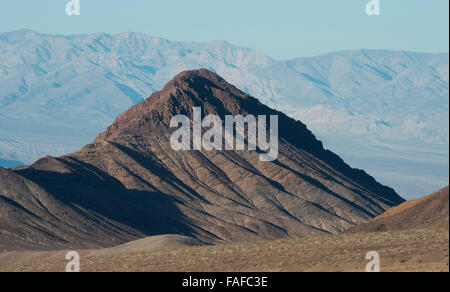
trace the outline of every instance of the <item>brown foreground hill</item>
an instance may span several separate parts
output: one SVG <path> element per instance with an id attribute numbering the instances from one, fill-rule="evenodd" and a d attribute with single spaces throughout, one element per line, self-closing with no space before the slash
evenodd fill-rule
<path id="1" fill-rule="evenodd" d="M 435 228 L 444 228 L 449 229 L 449 187 L 447 186 L 439 191 L 430 195 L 414 200 L 408 201 L 390 209 L 381 215 L 369 221 L 369 222 L 360 224 L 345 231 L 349 233 L 386 231 L 412 229 Z"/>
<path id="2" fill-rule="evenodd" d="M 304 124 L 265 106 L 208 70 L 203 69 L 180 73 L 159 92 L 153 94 L 146 100 L 120 115 L 114 123 L 92 143 L 72 154 L 60 157 L 46 157 L 29 166 L 12 169 L 0 169 L 0 250 L 50 249 L 111 247 L 144 237 L 165 234 L 174 234 L 191 237 L 204 243 L 218 243 L 337 233 L 377 216 L 404 201 L 392 189 L 380 184 L 362 170 L 353 169 L 334 153 L 325 149 Z M 260 162 L 258 151 L 173 151 L 169 143 L 173 129 L 168 126 L 173 115 L 184 114 L 192 118 L 193 106 L 202 108 L 202 115 L 215 114 L 223 119 L 225 115 L 279 115 L 279 158 L 272 162 Z"/>

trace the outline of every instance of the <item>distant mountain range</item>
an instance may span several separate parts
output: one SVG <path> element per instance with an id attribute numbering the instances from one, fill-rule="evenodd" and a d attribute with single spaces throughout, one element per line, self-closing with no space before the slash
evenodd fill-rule
<path id="1" fill-rule="evenodd" d="M 364 171 L 352 168 L 333 152 L 326 150 L 304 124 L 262 104 L 207 69 L 181 72 L 161 90 L 123 113 L 92 143 L 72 154 L 56 158 L 47 156 L 30 165 L 11 170 L 0 168 L 0 250 L 84 248 L 113 246 L 139 238 L 156 235 L 173 234 L 191 237 L 204 243 L 216 243 L 338 233 L 381 214 L 404 201 L 394 190 L 379 183 Z M 224 121 L 226 115 L 277 115 L 279 124 L 279 155 L 275 161 L 260 161 L 259 152 L 254 150 L 202 151 L 174 151 L 169 140 L 175 130 L 169 126 L 173 116 L 184 115 L 193 120 L 193 107 L 201 107 L 202 116 L 217 115 Z"/>
<path id="2" fill-rule="evenodd" d="M 8 167 L 23 163 L 30 163 L 47 154 L 58 155 L 74 151 L 91 140 L 109 124 L 121 112 L 158 90 L 178 72 L 189 69 L 207 68 L 219 74 L 242 90 L 258 98 L 264 103 L 302 121 L 324 141 L 326 147 L 336 151 L 353 165 L 366 169 L 384 182 L 393 186 L 403 194 L 414 195 L 429 193 L 448 183 L 449 103 L 449 83 L 448 54 L 431 54 L 374 50 L 365 50 L 338 52 L 315 57 L 278 61 L 253 50 L 238 47 L 223 41 L 208 43 L 192 43 L 174 42 L 137 33 L 76 35 L 70 36 L 48 35 L 25 30 L 0 34 L 0 164 Z"/>

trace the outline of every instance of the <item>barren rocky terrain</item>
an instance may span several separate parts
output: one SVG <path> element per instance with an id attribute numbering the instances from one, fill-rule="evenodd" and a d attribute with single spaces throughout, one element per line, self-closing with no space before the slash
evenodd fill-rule
<path id="1" fill-rule="evenodd" d="M 449 272 L 449 252 L 448 187 L 435 193 L 416 200 L 406 202 L 390 209 L 367 223 L 363 223 L 342 233 L 334 235 L 318 235 L 299 238 L 293 237 L 271 240 L 255 240 L 250 242 L 228 243 L 213 245 L 207 245 L 194 238 L 172 234 L 154 236 L 148 237 L 110 248 L 77 250 L 81 257 L 81 272 L 106 271 L 130 272 L 135 271 L 158 272 L 306 272 L 316 271 L 323 272 L 331 271 L 364 272 L 367 263 L 366 254 L 375 250 L 380 256 L 380 272 Z M 13 251 L 0 253 L 0 271 L 41 271 L 64 272 L 66 263 L 65 256 L 68 250 L 57 251 Z"/>
<path id="2" fill-rule="evenodd" d="M 0 251 L 29 250 L 82 249 L 112 247 L 141 238 L 164 234 L 176 234 L 190 237 L 205 243 L 222 243 L 330 234 L 335 234 L 371 219 L 404 201 L 394 190 L 379 183 L 364 171 L 351 168 L 339 156 L 325 149 L 304 124 L 268 107 L 238 89 L 211 71 L 203 70 L 181 72 L 159 92 L 152 94 L 149 98 L 120 115 L 113 124 L 92 143 L 72 154 L 57 158 L 46 156 L 32 165 L 13 169 L 0 169 Z M 192 118 L 192 107 L 202 107 L 202 117 L 212 113 L 224 119 L 224 115 L 279 115 L 279 155 L 276 161 L 269 162 L 259 161 L 259 151 L 174 151 L 169 144 L 171 134 L 174 130 L 168 126 L 173 115 L 184 114 Z"/>

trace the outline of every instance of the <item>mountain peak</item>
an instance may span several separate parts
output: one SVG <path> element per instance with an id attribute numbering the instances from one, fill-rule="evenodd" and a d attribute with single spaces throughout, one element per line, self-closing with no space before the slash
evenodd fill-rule
<path id="1" fill-rule="evenodd" d="M 205 69 L 181 72 L 161 90 L 119 116 L 113 124 L 92 143 L 72 154 L 56 158 L 46 157 L 28 167 L 0 171 L 0 189 L 7 199 L 0 197 L 0 209 L 6 210 L 6 232 L 13 234 L 18 226 L 30 232 L 34 237 L 6 239 L 0 238 L 0 247 L 19 248 L 39 237 L 40 247 L 77 247 L 108 246 L 142 237 L 163 234 L 181 234 L 209 243 L 319 234 L 339 232 L 372 218 L 403 201 L 393 190 L 378 183 L 364 171 L 353 169 L 335 154 L 324 149 L 322 144 L 302 123 L 266 106 L 227 82 L 215 73 Z M 174 129 L 169 126 L 174 115 L 183 114 L 192 118 L 195 107 L 201 107 L 202 117 L 212 113 L 223 119 L 225 115 L 278 115 L 278 130 L 275 160 L 261 160 L 260 156 L 265 150 L 257 142 L 259 149 L 237 149 L 222 150 L 223 138 L 217 138 L 221 146 L 210 150 L 204 148 L 177 150 L 171 145 Z M 35 226 L 44 226 L 40 230 L 30 229 L 30 222 Z M 28 214 L 16 206 L 29 208 Z M 78 224 L 69 226 L 65 224 L 68 220 Z M 272 141 L 272 120 L 269 127 Z"/>
<path id="2" fill-rule="evenodd" d="M 239 90 L 234 86 L 229 83 L 216 73 L 205 68 L 200 69 L 183 71 L 178 74 L 170 81 L 165 86 L 162 91 L 169 90 L 173 87 L 188 91 L 198 91 L 204 88 L 214 88 L 231 91 L 230 93 L 236 94 Z M 246 98 L 247 96 L 244 92 L 239 92 L 239 96 Z"/>
<path id="3" fill-rule="evenodd" d="M 191 78 L 205 78 L 211 80 L 223 80 L 219 75 L 212 71 L 205 68 L 199 68 L 201 69 L 189 70 L 183 71 L 177 74 L 173 79 L 175 81 L 181 80 L 185 80 Z"/>
<path id="4" fill-rule="evenodd" d="M 195 107 L 201 107 L 204 115 L 214 114 L 223 117 L 227 115 L 264 114 L 268 112 L 276 112 L 261 104 L 257 99 L 251 97 L 227 82 L 221 77 L 212 71 L 204 69 L 184 71 L 176 75 L 172 80 L 167 83 L 161 91 L 154 93 L 144 101 L 134 106 L 119 116 L 113 124 L 103 133 L 99 135 L 98 139 L 109 139 L 124 135 L 144 136 L 149 134 L 156 129 L 168 128 L 170 121 L 173 116 L 182 114 L 192 118 L 192 109 Z"/>
<path id="5" fill-rule="evenodd" d="M 353 178 L 357 183 L 367 186 L 371 191 L 382 194 L 392 202 L 399 202 L 403 200 L 391 188 L 381 185 L 372 177 L 362 170 L 352 168 L 337 155 L 330 151 L 324 149 L 323 145 L 304 124 L 287 116 L 283 113 L 270 108 L 227 82 L 218 75 L 206 69 L 180 72 L 158 92 L 154 93 L 146 100 L 132 107 L 117 118 L 111 126 L 98 136 L 96 140 L 115 140 L 126 136 L 141 137 L 145 138 L 154 136 L 167 137 L 176 129 L 170 129 L 170 120 L 177 115 L 186 115 L 193 121 L 193 107 L 200 107 L 202 111 L 202 117 L 209 115 L 216 115 L 224 119 L 225 115 L 251 115 L 256 116 L 263 115 L 267 116 L 278 115 L 278 135 L 279 141 L 291 145 L 308 153 L 323 161 L 345 175 Z"/>

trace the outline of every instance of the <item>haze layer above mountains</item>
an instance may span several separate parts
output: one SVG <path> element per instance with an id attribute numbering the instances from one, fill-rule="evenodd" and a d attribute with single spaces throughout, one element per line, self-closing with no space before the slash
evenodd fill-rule
<path id="1" fill-rule="evenodd" d="M 324 141 L 325 147 L 337 152 L 353 165 L 366 169 L 377 178 L 406 194 L 424 195 L 448 184 L 448 54 L 429 54 L 375 50 L 364 50 L 333 53 L 321 56 L 283 61 L 277 61 L 253 50 L 237 47 L 225 42 L 201 43 L 184 43 L 165 40 L 138 33 L 127 33 L 115 35 L 99 34 L 71 36 L 47 35 L 25 30 L 0 34 L 0 164 L 9 167 L 22 163 L 30 163 L 47 154 L 59 155 L 74 151 L 91 140 L 116 118 L 119 113 L 143 100 L 149 93 L 159 90 L 178 72 L 189 69 L 207 68 L 218 73 L 229 82 L 259 99 L 265 104 L 282 111 L 303 122 Z"/>
<path id="2" fill-rule="evenodd" d="M 327 150 L 302 123 L 266 106 L 238 89 L 211 71 L 204 69 L 180 73 L 161 90 L 123 113 L 92 143 L 72 154 L 56 158 L 48 156 L 31 165 L 11 170 L 0 168 L 0 250 L 108 247 L 143 237 L 162 234 L 175 234 L 192 237 L 206 243 L 214 243 L 333 233 L 337 233 L 381 214 L 386 210 L 404 201 L 391 188 L 381 185 L 363 171 L 351 168 L 338 156 Z M 203 116 L 214 114 L 224 119 L 224 115 L 279 115 L 279 158 L 272 162 L 259 161 L 259 151 L 174 151 L 169 143 L 173 129 L 168 126 L 173 115 L 183 114 L 192 117 L 193 106 L 202 108 Z"/>

